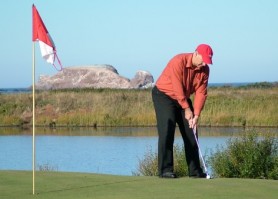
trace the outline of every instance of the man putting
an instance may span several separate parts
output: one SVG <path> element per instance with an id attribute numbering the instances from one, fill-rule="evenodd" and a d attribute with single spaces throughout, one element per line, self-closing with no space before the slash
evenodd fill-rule
<path id="1" fill-rule="evenodd" d="M 207 95 L 207 89 L 209 74 L 209 68 L 208 64 L 212 64 L 212 60 L 213 52 L 211 47 L 206 44 L 200 44 L 194 53 L 185 53 L 176 55 L 171 59 L 158 79 L 155 86 L 152 91 L 152 96 L 156 114 L 158 134 L 159 138 L 158 143 L 158 163 L 159 177 L 166 178 L 176 178 L 177 176 L 174 172 L 173 151 L 174 137 L 176 124 L 178 124 L 184 143 L 185 153 L 190 177 L 201 178 L 206 178 L 206 175 L 201 168 L 199 159 L 198 146 L 194 137 L 193 130 L 196 126 L 201 112 L 205 103 Z M 191 94 L 194 94 L 194 106 L 190 99 Z"/>

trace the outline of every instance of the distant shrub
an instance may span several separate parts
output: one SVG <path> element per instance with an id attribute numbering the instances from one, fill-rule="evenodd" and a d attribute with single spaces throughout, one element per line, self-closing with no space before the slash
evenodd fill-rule
<path id="1" fill-rule="evenodd" d="M 45 163 L 41 165 L 36 166 L 38 167 L 36 168 L 40 171 L 58 171 L 58 167 L 56 165 L 56 167 L 49 164 L 50 163 Z"/>
<path id="2" fill-rule="evenodd" d="M 133 172 L 133 175 L 140 176 L 158 176 L 158 153 L 151 150 L 148 150 L 144 156 L 144 158 L 139 160 L 139 163 L 138 168 L 136 172 Z M 185 154 L 184 147 L 180 147 L 179 145 L 175 145 L 174 148 L 174 170 L 178 177 L 188 176 L 188 169 L 185 158 Z"/>
<path id="3" fill-rule="evenodd" d="M 255 132 L 248 131 L 241 136 L 236 138 L 229 139 L 225 148 L 223 146 L 217 148 L 216 152 L 209 157 L 209 164 L 211 165 L 214 175 L 219 177 L 238 178 L 249 178 L 272 179 L 278 179 L 278 150 L 277 137 L 274 137 L 268 134 L 264 134 L 260 136 Z"/>
<path id="4" fill-rule="evenodd" d="M 257 82 L 255 83 L 250 84 L 243 86 L 240 87 L 243 88 L 260 88 L 258 89 L 272 88 L 276 86 L 277 86 L 277 82 Z"/>

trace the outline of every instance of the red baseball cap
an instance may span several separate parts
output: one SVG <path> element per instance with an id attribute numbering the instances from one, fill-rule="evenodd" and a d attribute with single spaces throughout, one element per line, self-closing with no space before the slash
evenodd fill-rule
<path id="1" fill-rule="evenodd" d="M 212 48 L 210 46 L 206 44 L 200 44 L 196 49 L 197 52 L 202 55 L 203 61 L 207 64 L 212 64 L 212 60 L 213 52 Z"/>

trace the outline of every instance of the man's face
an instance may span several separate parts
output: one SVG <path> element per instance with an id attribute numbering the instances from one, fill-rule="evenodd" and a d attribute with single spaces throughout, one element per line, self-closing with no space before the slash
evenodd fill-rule
<path id="1" fill-rule="evenodd" d="M 202 55 L 197 53 L 196 51 L 193 56 L 192 62 L 193 66 L 195 66 L 196 69 L 200 69 L 206 65 L 206 64 L 203 60 Z"/>

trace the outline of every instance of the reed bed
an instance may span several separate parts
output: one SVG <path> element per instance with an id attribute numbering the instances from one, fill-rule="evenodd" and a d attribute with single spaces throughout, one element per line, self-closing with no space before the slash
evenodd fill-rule
<path id="1" fill-rule="evenodd" d="M 223 88 L 217 89 L 210 89 L 208 98 L 202 114 L 201 120 L 201 124 L 211 126 L 278 126 L 278 113 L 277 115 L 278 107 L 277 105 L 278 101 L 278 88 L 266 89 L 257 89 L 231 88 L 227 89 Z"/>
<path id="2" fill-rule="evenodd" d="M 142 90 L 93 89 L 75 89 L 75 90 L 41 91 L 36 91 L 36 126 L 95 126 L 155 126 L 156 122 L 150 89 Z M 200 125 L 205 126 L 278 126 L 278 87 L 266 88 L 248 88 L 219 87 L 215 88 L 209 88 L 207 101 L 200 119 Z M 0 94 L 0 126 L 29 126 L 32 122 L 32 94 L 28 93 L 18 93 L 16 94 Z"/>

